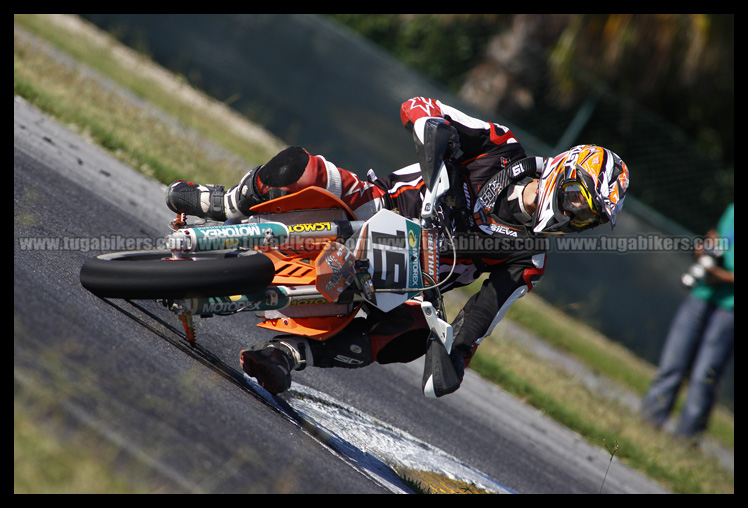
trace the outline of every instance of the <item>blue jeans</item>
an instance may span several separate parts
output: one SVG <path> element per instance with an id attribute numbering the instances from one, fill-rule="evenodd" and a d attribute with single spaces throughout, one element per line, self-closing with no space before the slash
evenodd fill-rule
<path id="1" fill-rule="evenodd" d="M 672 323 L 662 352 L 658 371 L 642 403 L 642 416 L 659 428 L 664 424 L 672 410 L 679 388 L 690 372 L 690 383 L 685 403 L 675 434 L 686 437 L 694 437 L 704 431 L 716 399 L 717 385 L 734 348 L 734 312 L 714 306 L 705 301 L 689 296 L 681 305 Z"/>

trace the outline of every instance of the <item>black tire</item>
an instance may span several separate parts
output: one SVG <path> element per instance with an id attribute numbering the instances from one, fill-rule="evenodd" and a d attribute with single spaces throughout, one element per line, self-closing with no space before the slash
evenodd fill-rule
<path id="1" fill-rule="evenodd" d="M 250 293 L 262 290 L 271 284 L 274 276 L 274 266 L 269 258 L 259 253 L 255 254 L 228 257 L 224 254 L 214 253 L 198 254 L 194 260 L 163 260 L 171 256 L 171 251 L 132 251 L 106 254 L 87 260 L 81 268 L 80 278 L 82 286 L 97 296 L 108 298 L 139 299 L 170 299 L 196 297 L 225 296 Z"/>

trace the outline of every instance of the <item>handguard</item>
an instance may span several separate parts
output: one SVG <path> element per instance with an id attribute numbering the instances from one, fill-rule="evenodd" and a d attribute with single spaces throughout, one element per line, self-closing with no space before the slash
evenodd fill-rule
<path id="1" fill-rule="evenodd" d="M 430 329 L 427 346 L 422 384 L 423 393 L 428 398 L 437 398 L 455 391 L 460 387 L 461 380 L 450 358 L 453 339 L 453 329 L 451 325 L 439 318 L 432 304 L 428 302 L 422 302 L 421 306 L 425 317 Z"/>

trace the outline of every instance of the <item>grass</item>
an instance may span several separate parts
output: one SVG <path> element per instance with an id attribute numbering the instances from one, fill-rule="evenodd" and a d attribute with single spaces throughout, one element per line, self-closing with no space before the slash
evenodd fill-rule
<path id="1" fill-rule="evenodd" d="M 734 491 L 734 478 L 723 469 L 715 458 L 706 455 L 698 448 L 642 422 L 635 408 L 627 407 L 619 398 L 602 396 L 599 391 L 592 391 L 573 374 L 540 357 L 520 341 L 511 340 L 507 328 L 500 323 L 493 334 L 484 340 L 470 366 L 475 371 L 579 434 L 589 442 L 603 448 L 617 442 L 616 458 L 677 493 L 726 493 Z M 616 381 L 631 392 L 642 395 L 652 377 L 655 369 L 619 345 L 610 341 L 594 330 L 568 317 L 531 293 L 514 303 L 506 319 L 521 323 L 548 343 L 566 351 L 597 374 Z M 723 408 L 719 408 L 712 417 L 709 430 L 711 437 L 720 440 L 727 447 L 734 448 L 734 416 Z M 457 299 L 450 297 L 446 301 L 448 315 L 454 316 L 459 309 Z"/>
<path id="2" fill-rule="evenodd" d="M 222 104 L 207 99 L 180 78 L 153 69 L 145 58 L 124 51 L 116 42 L 100 34 L 77 31 L 65 16 L 39 15 L 15 15 L 14 22 L 43 37 L 73 57 L 67 64 L 14 36 L 14 92 L 66 125 L 109 150 L 122 161 L 165 184 L 176 178 L 189 178 L 203 183 L 234 184 L 247 169 L 273 156 L 283 144 L 265 135 L 244 127 L 246 123 Z M 641 423 L 635 411 L 584 387 L 573 375 L 551 366 L 517 341 L 501 340 L 502 326 L 482 344 L 471 368 L 575 431 L 599 447 L 617 443 L 616 457 L 677 493 L 734 493 L 734 477 L 698 449 Z M 621 347 L 530 294 L 516 302 L 507 317 L 609 378 L 637 394 L 642 395 L 655 369 Z M 87 456 L 82 446 L 70 454 L 24 405 L 14 404 L 14 491 L 61 491 L 68 483 L 76 491 L 91 481 L 118 492 L 129 488 L 107 474 L 108 467 L 92 468 L 105 478 L 77 483 L 67 480 L 56 482 L 45 476 L 24 478 L 52 463 L 77 464 L 98 458 Z M 720 407 L 710 421 L 709 436 L 734 449 L 734 415 Z M 94 77 L 82 65 L 88 66 L 112 81 L 127 87 L 146 107 L 120 97 L 106 82 Z"/>
<path id="3" fill-rule="evenodd" d="M 531 293 L 516 303 L 508 313 L 508 319 L 543 337 L 548 343 L 559 349 L 572 355 L 606 377 L 626 387 L 640 397 L 644 395 L 655 373 L 655 367 L 644 361 L 619 344 L 610 341 L 595 330 L 578 322 Z M 734 415 L 724 407 L 717 406 L 710 419 L 708 431 L 709 435 L 728 448 L 734 448 Z M 681 396 L 676 409 L 681 408 L 683 395 Z"/>
<path id="4" fill-rule="evenodd" d="M 255 132 L 237 128 L 237 115 L 194 90 L 178 76 L 165 76 L 160 72 L 142 72 L 151 68 L 143 57 L 123 50 L 111 40 L 87 37 L 62 22 L 66 17 L 32 15 L 15 15 L 15 21 L 59 45 L 76 59 L 64 63 L 31 44 L 14 39 L 14 93 L 23 97 L 62 122 L 71 126 L 111 152 L 124 162 L 159 181 L 167 183 L 177 178 L 186 178 L 226 185 L 235 183 L 247 170 L 275 155 L 282 144 L 268 135 L 259 138 Z M 134 96 L 156 107 L 142 107 L 130 100 L 126 100 L 104 81 L 93 76 L 82 66 L 88 66 L 108 79 L 129 89 Z M 223 147 L 216 151 L 213 146 Z"/>
<path id="5" fill-rule="evenodd" d="M 22 393 L 14 393 L 14 494 L 109 494 L 116 493 L 127 494 L 164 492 L 160 487 L 149 484 L 145 469 L 131 458 L 124 458 L 119 447 L 93 431 L 81 431 L 71 434 L 64 424 L 64 415 L 51 412 L 52 402 L 43 400 L 45 388 L 39 388 L 33 397 L 26 386 Z M 132 471 L 140 469 L 141 473 L 133 475 Z"/>

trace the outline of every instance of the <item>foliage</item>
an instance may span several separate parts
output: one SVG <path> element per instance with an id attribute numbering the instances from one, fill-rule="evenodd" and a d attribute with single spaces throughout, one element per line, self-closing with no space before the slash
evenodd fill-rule
<path id="1" fill-rule="evenodd" d="M 499 121 L 516 125 L 552 147 L 559 143 L 578 111 L 591 104 L 594 112 L 575 140 L 604 145 L 618 152 L 632 169 L 632 195 L 698 235 L 712 227 L 734 195 L 734 14 L 523 14 L 512 15 L 482 14 L 350 14 L 332 16 L 386 49 L 414 69 L 447 86 L 466 101 L 486 111 L 493 111 Z"/>
<path id="2" fill-rule="evenodd" d="M 526 54 L 537 53 L 531 47 L 541 44 L 560 94 L 569 95 L 585 91 L 584 80 L 590 75 L 606 83 L 617 92 L 639 102 L 644 106 L 690 131 L 714 150 L 714 143 L 720 143 L 719 156 L 732 163 L 734 76 L 734 14 L 580 14 L 576 15 L 544 15 L 543 23 L 554 37 L 534 37 L 524 43 L 529 47 Z M 365 14 L 335 14 L 331 16 L 364 35 L 422 73 L 457 90 L 470 69 L 485 60 L 490 40 L 512 31 L 518 34 L 528 26 L 521 15 L 476 14 Z M 570 102 L 569 96 L 559 98 L 560 103 Z"/>
<path id="3" fill-rule="evenodd" d="M 506 16 L 495 14 L 421 14 L 417 15 L 401 14 L 332 14 L 333 18 L 360 33 L 383 47 L 408 66 L 450 88 L 457 89 L 465 78 L 466 71 L 478 63 L 483 53 L 483 49 L 502 24 Z"/>

